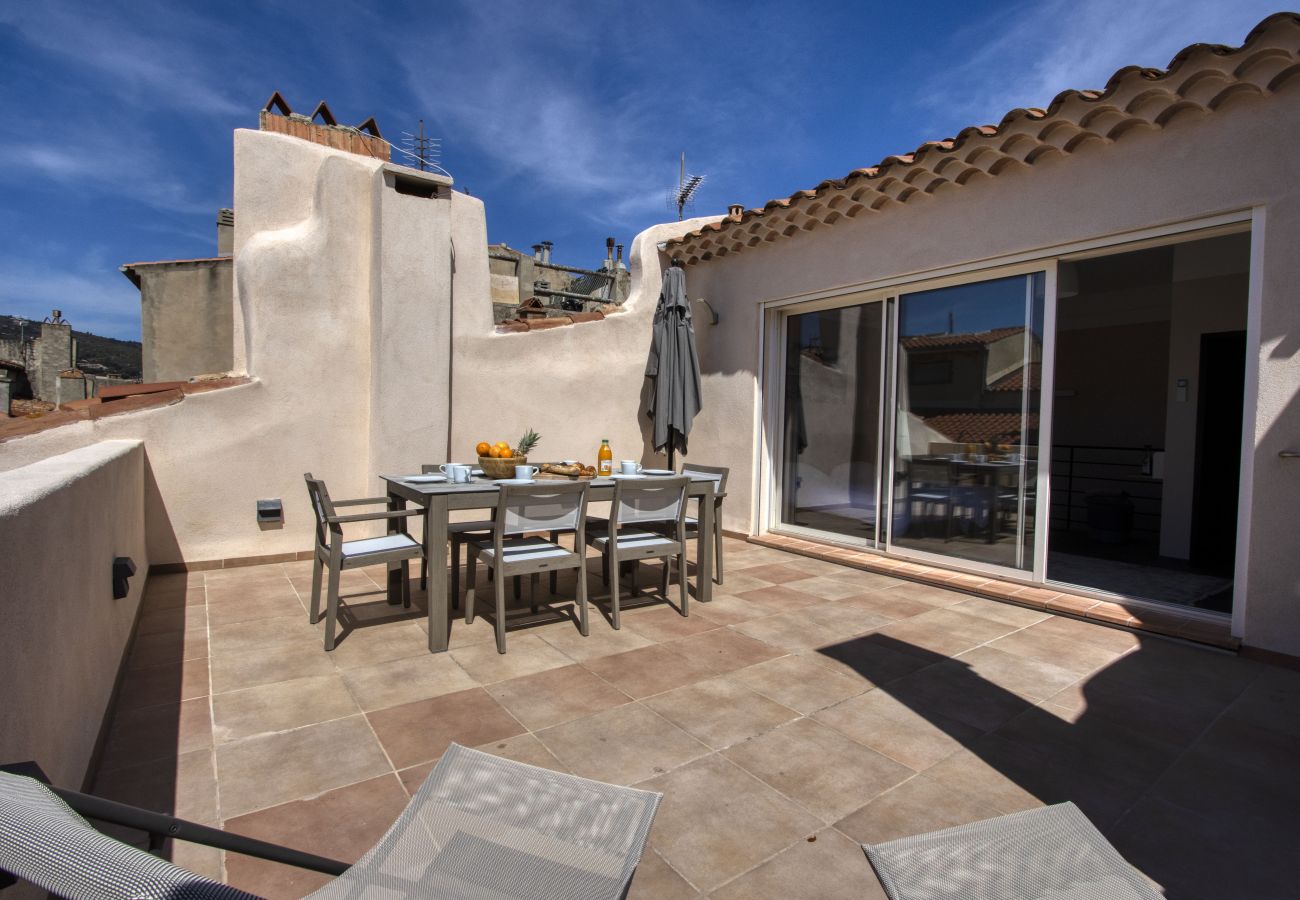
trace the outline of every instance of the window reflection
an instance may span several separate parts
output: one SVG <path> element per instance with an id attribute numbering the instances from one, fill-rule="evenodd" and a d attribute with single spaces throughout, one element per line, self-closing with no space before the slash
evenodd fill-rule
<path id="1" fill-rule="evenodd" d="M 1042 340 L 1043 273 L 903 295 L 899 302 L 897 349 L 893 545 L 1020 569 L 1032 570 L 1033 518 Z"/>

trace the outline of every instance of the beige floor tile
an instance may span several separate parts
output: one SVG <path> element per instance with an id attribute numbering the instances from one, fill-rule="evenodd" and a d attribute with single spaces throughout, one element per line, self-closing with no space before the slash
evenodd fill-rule
<path id="1" fill-rule="evenodd" d="M 837 828 L 859 843 L 880 843 L 996 817 L 1004 814 L 952 784 L 940 784 L 921 773 L 877 797 L 863 807 L 836 823 Z"/>
<path id="2" fill-rule="evenodd" d="M 732 626 L 732 630 L 761 641 L 789 653 L 834 642 L 843 636 L 835 629 L 819 624 L 807 615 L 805 609 L 792 612 L 755 619 Z"/>
<path id="3" fill-rule="evenodd" d="M 453 742 L 472 747 L 522 734 L 527 730 L 481 687 L 467 690 L 367 713 L 367 718 L 396 769 L 403 769 L 440 758 L 449 744 Z"/>
<path id="4" fill-rule="evenodd" d="M 1014 626 L 952 611 L 948 609 L 936 609 L 914 617 L 887 625 L 879 629 L 878 633 L 899 642 L 904 652 L 919 651 L 947 656 L 954 655 L 1000 637 L 1014 630 Z"/>
<path id="5" fill-rule="evenodd" d="M 559 772 L 569 773 L 569 769 L 548 750 L 533 733 L 525 733 L 513 737 L 480 745 L 477 749 L 496 756 Z"/>
<path id="6" fill-rule="evenodd" d="M 894 620 L 890 617 L 850 602 L 829 602 L 818 606 L 809 607 L 801 612 L 814 622 L 832 631 L 840 638 L 855 636 L 888 624 Z"/>
<path id="7" fill-rule="evenodd" d="M 701 663 L 718 675 L 784 655 L 784 651 L 771 645 L 737 632 L 730 628 L 723 628 L 663 644 L 670 651 L 693 662 Z"/>
<path id="8" fill-rule="evenodd" d="M 724 676 L 699 682 L 644 700 L 645 704 L 713 749 L 721 749 L 754 737 L 798 717 L 798 713 Z"/>
<path id="9" fill-rule="evenodd" d="M 1027 629 L 1036 634 L 1045 634 L 1069 640 L 1081 642 L 1119 653 L 1131 650 L 1140 644 L 1141 638 L 1138 634 L 1124 629 L 1114 628 L 1057 615 L 1051 615 Z"/>
<path id="10" fill-rule="evenodd" d="M 220 823 L 217 799 L 217 782 L 211 749 L 203 748 L 180 754 L 174 761 L 151 760 L 101 772 L 97 775 L 93 789 L 94 795 L 217 827 Z"/>
<path id="11" fill-rule="evenodd" d="M 354 862 L 379 840 L 407 805 L 407 796 L 394 774 L 385 775 L 329 791 L 318 796 L 294 801 L 227 820 L 226 827 L 230 831 L 350 863 Z M 242 855 L 230 854 L 227 858 L 228 880 L 231 885 L 267 897 L 298 897 L 329 881 L 327 876 Z"/>
<path id="12" fill-rule="evenodd" d="M 935 607 L 919 600 L 911 599 L 899 591 L 873 590 L 838 601 L 843 605 L 851 605 L 892 620 L 904 620 L 932 611 Z"/>
<path id="13" fill-rule="evenodd" d="M 153 611 L 142 611 L 136 626 L 136 635 L 147 635 L 206 628 L 208 620 L 207 608 L 203 605 L 180 605 Z"/>
<path id="14" fill-rule="evenodd" d="M 978 729 L 952 719 L 932 713 L 923 713 L 906 705 L 882 689 L 876 689 L 814 713 L 814 718 L 866 746 L 916 771 L 921 771 L 963 748 L 964 744 L 978 737 L 982 732 Z"/>
<path id="15" fill-rule="evenodd" d="M 266 597 L 256 596 L 208 606 L 209 621 L 214 628 L 243 622 L 249 622 L 281 616 L 303 616 L 303 608 L 296 595 L 290 590 L 280 594 Z"/>
<path id="16" fill-rule="evenodd" d="M 719 628 L 721 624 L 709 618 L 704 603 L 691 604 L 689 616 L 682 616 L 676 608 L 663 605 L 625 611 L 622 615 L 622 629 L 630 630 L 652 641 L 660 642 L 688 636 Z"/>
<path id="17" fill-rule="evenodd" d="M 774 659 L 739 670 L 730 676 L 753 690 L 805 715 L 857 695 L 870 688 L 862 679 L 849 677 L 817 663 L 801 654 Z"/>
<path id="18" fill-rule="evenodd" d="M 910 769 L 848 738 L 825 725 L 809 719 L 800 719 L 723 752 L 725 756 L 828 823 L 835 821 L 912 775 Z"/>
<path id="19" fill-rule="evenodd" d="M 771 613 L 778 614 L 826 602 L 820 597 L 809 593 L 805 593 L 797 589 L 800 582 L 785 585 L 769 585 L 758 589 L 742 591 L 730 587 L 727 591 L 749 602 L 768 607 Z"/>
<path id="20" fill-rule="evenodd" d="M 122 711 L 114 716 L 99 764 L 100 772 L 157 759 L 161 765 L 191 751 L 212 747 L 212 729 L 207 697 Z"/>
<path id="21" fill-rule="evenodd" d="M 1083 676 L 1115 661 L 1121 653 L 1103 647 L 1035 630 L 1038 625 L 1006 635 L 991 642 L 987 646 L 1013 655 L 1046 662 L 1079 676 Z"/>
<path id="22" fill-rule="evenodd" d="M 877 631 L 801 652 L 800 656 L 839 673 L 864 682 L 868 686 L 884 685 L 947 658 L 937 654 L 925 655 L 918 654 L 910 646 L 884 636 Z"/>
<path id="23" fill-rule="evenodd" d="M 817 897 L 826 900 L 886 900 L 886 896 L 860 846 L 832 828 L 826 828 L 804 840 L 796 842 L 773 858 L 711 893 L 710 900 L 753 900 L 759 898 Z"/>
<path id="24" fill-rule="evenodd" d="M 650 845 L 683 877 L 706 893 L 751 869 L 783 849 L 816 833 L 822 824 L 804 810 L 718 754 L 711 754 L 639 786 L 665 793 L 650 838 Z"/>
<path id="25" fill-rule="evenodd" d="M 1046 699 L 1056 694 L 1078 680 L 1074 673 L 1038 659 L 1032 659 L 1007 653 L 989 646 L 980 646 L 953 658 L 973 675 L 1019 697 L 1034 701 Z"/>
<path id="26" fill-rule="evenodd" d="M 800 592 L 829 601 L 837 601 L 856 596 L 870 589 L 868 586 L 856 583 L 843 577 L 839 572 L 820 574 L 808 579 L 799 581 L 794 587 Z"/>
<path id="27" fill-rule="evenodd" d="M 209 659 L 201 658 L 182 662 L 139 669 L 131 669 L 124 672 L 116 706 L 116 710 L 127 710 L 165 703 L 173 703 L 207 696 L 209 692 Z"/>
<path id="28" fill-rule="evenodd" d="M 201 629 L 188 629 L 182 632 L 169 632 L 136 636 L 132 642 L 127 668 L 132 669 L 179 663 L 186 660 L 207 658 L 209 654 L 209 642 L 207 628 Z"/>
<path id="29" fill-rule="evenodd" d="M 953 606 L 970 598 L 970 594 L 922 583 L 902 580 L 889 590 L 911 599 L 926 603 L 934 607 L 943 608 Z"/>
<path id="30" fill-rule="evenodd" d="M 628 900 L 694 900 L 701 895 L 655 851 L 647 847 L 636 869 L 628 895 Z"/>
<path id="31" fill-rule="evenodd" d="M 711 620 L 719 625 L 731 625 L 773 614 L 781 610 L 773 608 L 773 604 L 758 602 L 733 594 L 717 591 L 710 602 L 697 605 Z"/>
<path id="32" fill-rule="evenodd" d="M 631 697 L 644 698 L 710 677 L 716 672 L 706 660 L 679 655 L 661 644 L 653 644 L 641 648 L 585 661 L 583 665 Z"/>
<path id="33" fill-rule="evenodd" d="M 939 783 L 942 787 L 972 795 L 974 802 L 999 814 L 1006 814 L 1043 805 L 1042 801 L 1030 790 L 1022 786 L 1012 777 L 1003 773 L 998 765 L 990 761 L 1000 758 L 994 746 L 1002 742 L 995 736 L 985 736 L 970 748 L 955 753 L 924 772 L 927 778 Z"/>
<path id="34" fill-rule="evenodd" d="M 573 660 L 536 635 L 516 632 L 507 636 L 507 651 L 504 655 L 498 652 L 495 643 L 478 643 L 456 648 L 448 651 L 470 676 L 482 684 L 490 684 L 572 664 Z"/>
<path id="35" fill-rule="evenodd" d="M 796 566 L 780 562 L 747 567 L 740 570 L 740 574 L 759 579 L 772 584 L 787 584 L 812 578 L 812 574 Z"/>
<path id="36" fill-rule="evenodd" d="M 537 632 L 538 636 L 573 660 L 580 662 L 647 646 L 655 642 L 626 627 L 616 631 L 597 619 L 593 611 L 589 636 L 583 636 L 575 624 L 563 623 L 558 627 L 548 627 Z"/>
<path id="37" fill-rule="evenodd" d="M 1040 610 L 1005 602 L 977 597 L 972 597 L 949 608 L 956 612 L 978 616 L 1018 627 L 1027 627 L 1052 617 L 1050 613 Z"/>
<path id="38" fill-rule="evenodd" d="M 707 753 L 707 747 L 676 726 L 641 704 L 628 704 L 537 732 L 537 736 L 552 754 L 577 775 L 607 782 L 629 785 L 660 774 Z"/>
<path id="39" fill-rule="evenodd" d="M 261 649 L 224 652 L 210 659 L 210 664 L 213 694 L 299 678 L 331 674 L 338 670 L 313 634 L 312 639 L 277 647 L 271 652 Z"/>
<path id="40" fill-rule="evenodd" d="M 362 710 L 371 711 L 477 687 L 477 682 L 447 653 L 433 654 L 426 652 L 417 655 L 366 666 L 341 670 L 343 679 L 351 693 Z"/>
<path id="41" fill-rule="evenodd" d="M 358 715 L 275 734 L 266 735 L 220 745 L 216 751 L 222 816 L 226 819 L 320 793 L 381 775 L 391 770 L 384 753 L 364 717 Z"/>
<path id="42" fill-rule="evenodd" d="M 979 676 L 959 660 L 945 660 L 886 686 L 888 693 L 922 715 L 937 720 L 955 720 L 987 733 L 1034 706 L 1034 702 L 1023 698 Z"/>
<path id="43" fill-rule="evenodd" d="M 630 697 L 581 666 L 572 664 L 493 684 L 487 687 L 488 693 L 532 732 L 631 702 Z"/>
<path id="44" fill-rule="evenodd" d="M 217 656 L 241 652 L 260 651 L 264 652 L 277 651 L 289 646 L 315 643 L 318 648 L 323 640 L 323 625 L 316 627 L 309 625 L 305 614 L 296 614 L 226 625 L 210 629 L 211 653 Z"/>
<path id="45" fill-rule="evenodd" d="M 216 695 L 212 699 L 214 741 L 221 744 L 354 715 L 361 711 L 338 673 L 284 681 Z"/>
<path id="46" fill-rule="evenodd" d="M 427 633 L 412 619 L 353 628 L 341 634 L 334 650 L 328 654 L 333 663 L 340 669 L 356 668 L 429 653 Z M 316 627 L 319 639 L 323 641 L 324 627 L 323 622 Z"/>

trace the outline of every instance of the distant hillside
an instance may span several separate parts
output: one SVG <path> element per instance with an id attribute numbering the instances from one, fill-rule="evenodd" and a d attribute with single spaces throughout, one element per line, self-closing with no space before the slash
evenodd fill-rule
<path id="1" fill-rule="evenodd" d="M 142 373 L 141 346 L 140 342 L 115 339 L 73 330 L 72 335 L 78 343 L 78 360 L 80 368 L 90 373 L 120 375 L 129 378 L 140 378 Z M 28 339 L 40 335 L 40 322 L 19 317 L 0 315 L 0 340 L 17 340 L 24 332 Z"/>

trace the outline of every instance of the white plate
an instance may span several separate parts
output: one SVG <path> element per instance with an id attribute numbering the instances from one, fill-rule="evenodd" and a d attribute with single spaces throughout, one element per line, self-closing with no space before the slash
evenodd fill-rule
<path id="1" fill-rule="evenodd" d="M 523 485 L 535 483 L 535 479 L 529 478 L 510 478 L 506 479 L 495 479 L 493 483 L 511 485 Z"/>
<path id="2" fill-rule="evenodd" d="M 480 468 L 476 467 L 471 469 L 471 476 L 480 476 L 484 475 L 484 471 Z"/>
<path id="3" fill-rule="evenodd" d="M 644 477 L 641 473 L 635 474 L 614 473 L 606 477 L 613 479 L 639 479 Z"/>
<path id="4" fill-rule="evenodd" d="M 580 461 L 576 460 L 563 460 L 562 463 L 564 465 L 578 465 Z"/>
<path id="5" fill-rule="evenodd" d="M 671 476 L 676 474 L 675 471 L 662 469 L 652 469 L 646 468 L 642 470 L 640 474 L 654 476 Z"/>
<path id="6" fill-rule="evenodd" d="M 420 475 L 403 476 L 402 480 L 411 483 L 438 483 L 447 481 L 447 476 L 440 474 L 424 474 Z"/>

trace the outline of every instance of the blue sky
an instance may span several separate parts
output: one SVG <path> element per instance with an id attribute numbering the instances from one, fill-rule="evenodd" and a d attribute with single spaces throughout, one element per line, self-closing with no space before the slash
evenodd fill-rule
<path id="1" fill-rule="evenodd" d="M 1083 0 L 1079 2 L 882 4 L 757 2 L 555 3 L 235 0 L 220 4 L 161 0 L 8 0 L 0 5 L 0 145 L 0 313 L 41 318 L 57 305 L 77 329 L 138 339 L 138 293 L 116 269 L 123 262 L 214 255 L 216 210 L 231 203 L 231 131 L 257 127 L 257 112 L 275 89 L 303 113 L 325 98 L 341 122 L 355 124 L 372 115 L 394 143 L 421 118 L 443 142 L 442 162 L 460 186 L 486 201 L 489 239 L 525 249 L 544 238 L 554 241 L 557 262 L 597 265 L 608 234 L 627 244 L 645 226 L 674 217 L 665 201 L 684 150 L 689 171 L 707 174 L 695 213 L 722 213 L 731 201 L 754 206 L 976 123 L 993 122 L 1016 106 L 1041 106 L 1066 87 L 1100 87 L 1116 68 L 1129 64 L 1163 67 L 1177 49 L 1196 41 L 1236 44 L 1275 7 L 1246 0 Z"/>

